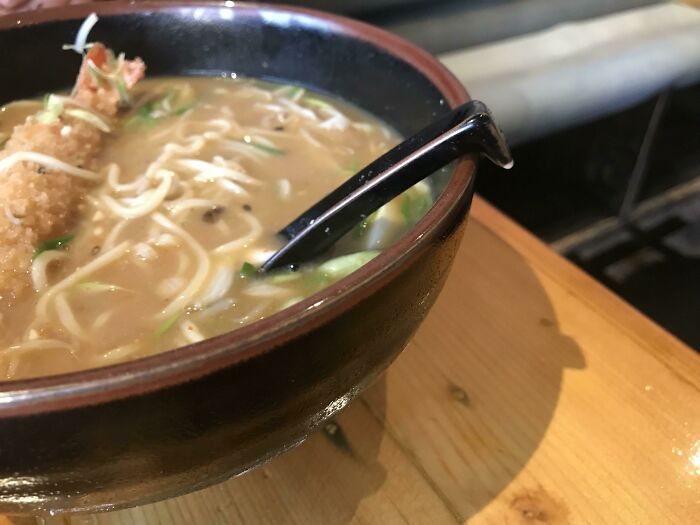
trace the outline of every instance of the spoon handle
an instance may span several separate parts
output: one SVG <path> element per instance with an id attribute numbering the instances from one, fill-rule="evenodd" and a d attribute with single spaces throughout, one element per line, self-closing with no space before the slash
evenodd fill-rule
<path id="1" fill-rule="evenodd" d="M 469 152 L 480 152 L 497 165 L 509 168 L 513 163 L 503 135 L 496 126 L 486 106 L 478 101 L 471 101 L 452 110 L 442 118 L 426 127 L 371 163 L 311 207 L 280 231 L 280 236 L 289 241 L 260 267 L 264 271 L 309 260 L 325 252 L 340 238 L 364 218 L 409 188 L 455 159 Z"/>

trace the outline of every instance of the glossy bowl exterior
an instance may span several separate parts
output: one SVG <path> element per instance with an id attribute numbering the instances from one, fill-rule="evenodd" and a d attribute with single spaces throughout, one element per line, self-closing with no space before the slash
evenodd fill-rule
<path id="1" fill-rule="evenodd" d="M 329 288 L 280 313 L 236 331 L 194 345 L 130 363 L 66 375 L 0 384 L 0 513 L 33 513 L 108 509 L 143 503 L 197 489 L 241 472 L 301 441 L 318 425 L 346 405 L 398 355 L 426 315 L 444 283 L 460 241 L 473 190 L 474 159 L 469 157 L 434 181 L 444 188 L 435 205 L 418 225 L 368 265 Z M 219 4 L 106 4 L 0 18 L 0 47 L 18 51 L 0 56 L 0 72 L 13 71 L 12 81 L 0 85 L 0 103 L 70 85 L 80 59 L 59 49 L 62 42 L 71 41 L 79 22 L 94 8 L 102 18 L 92 36 L 117 49 L 144 57 L 151 74 L 232 73 L 302 83 L 342 97 L 378 115 L 404 133 L 412 133 L 441 112 L 469 98 L 458 82 L 432 57 L 396 37 L 357 22 L 301 9 L 236 4 L 234 8 Z"/>

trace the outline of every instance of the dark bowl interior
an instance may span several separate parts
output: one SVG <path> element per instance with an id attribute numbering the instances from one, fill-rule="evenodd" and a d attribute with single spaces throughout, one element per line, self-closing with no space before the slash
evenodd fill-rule
<path id="1" fill-rule="evenodd" d="M 131 56 L 141 56 L 147 64 L 149 76 L 178 75 L 237 75 L 296 83 L 337 96 L 358 105 L 383 119 L 404 135 L 415 132 L 445 109 L 445 100 L 437 87 L 410 64 L 369 42 L 359 40 L 353 35 L 340 33 L 334 22 L 300 14 L 292 15 L 273 8 L 260 10 L 196 7 L 181 7 L 150 13 L 139 12 L 103 17 L 91 32 L 89 39 L 102 42 Z M 73 83 L 80 61 L 79 55 L 61 50 L 62 43 L 71 43 L 82 20 L 76 19 L 6 30 L 0 33 L 0 44 L 18 52 L 4 53 L 0 63 L 1 70 L 11 72 L 12 81 L 0 84 L 0 104 L 65 88 Z"/>
<path id="2" fill-rule="evenodd" d="M 12 513 L 109 509 L 136 504 L 185 492 L 234 475 L 296 443 L 343 406 L 382 371 L 403 348 L 428 311 L 443 284 L 461 238 L 462 226 L 472 196 L 474 163 L 471 157 L 433 182 L 443 191 L 435 206 L 415 228 L 369 265 L 327 290 L 279 314 L 235 332 L 151 358 L 98 370 L 0 385 L 0 512 Z M 83 18 L 94 8 L 101 17 L 90 38 L 145 60 L 149 75 L 238 75 L 297 83 L 343 98 L 378 116 L 403 134 L 413 133 L 449 107 L 468 99 L 458 82 L 431 57 L 397 38 L 356 22 L 308 11 L 277 7 L 240 5 L 231 8 L 220 4 L 103 4 L 27 14 L 0 18 L 0 70 L 5 81 L 0 83 L 0 104 L 71 86 L 80 60 L 76 54 L 60 50 L 63 43 L 71 42 Z"/>

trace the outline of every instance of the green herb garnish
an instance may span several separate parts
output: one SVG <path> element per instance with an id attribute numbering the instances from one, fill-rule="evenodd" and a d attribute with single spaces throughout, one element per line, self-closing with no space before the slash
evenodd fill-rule
<path id="1" fill-rule="evenodd" d="M 286 154 L 286 151 L 270 146 L 250 141 L 236 139 L 236 142 L 255 148 L 269 155 L 274 156 L 281 156 Z"/>
<path id="2" fill-rule="evenodd" d="M 244 262 L 239 270 L 239 274 L 241 278 L 247 278 L 252 277 L 258 272 L 255 266 L 249 262 Z"/>
<path id="3" fill-rule="evenodd" d="M 375 127 L 371 124 L 366 122 L 357 122 L 353 123 L 353 128 L 359 129 L 367 133 L 371 132 L 374 128 Z"/>
<path id="4" fill-rule="evenodd" d="M 334 281 L 345 277 L 376 257 L 381 252 L 374 250 L 370 250 L 346 255 L 331 259 L 325 262 L 318 267 L 318 272 Z"/>
<path id="5" fill-rule="evenodd" d="M 64 107 L 63 103 L 60 97 L 52 94 L 49 94 L 44 97 L 43 102 L 44 109 L 39 112 L 35 115 L 35 118 L 38 122 L 46 124 L 51 124 L 59 121 L 59 117 L 63 111 Z"/>
<path id="6" fill-rule="evenodd" d="M 252 143 L 246 143 L 262 151 L 274 156 L 281 156 L 287 153 L 283 150 L 273 147 L 261 144 L 250 142 Z"/>
<path id="7" fill-rule="evenodd" d="M 102 82 L 102 78 L 103 78 L 101 73 L 91 60 L 88 60 L 87 63 L 88 72 L 95 86 L 97 87 L 101 86 Z"/>
<path id="8" fill-rule="evenodd" d="M 37 247 L 34 254 L 33 259 L 35 259 L 41 254 L 46 251 L 63 249 L 74 239 L 75 235 L 73 234 L 69 234 L 64 236 L 42 241 Z"/>
<path id="9" fill-rule="evenodd" d="M 305 103 L 310 106 L 318 107 L 319 108 L 331 107 L 333 106 L 329 103 L 317 98 L 309 96 L 306 96 L 301 100 Z"/>
<path id="10" fill-rule="evenodd" d="M 170 330 L 181 316 L 182 314 L 178 313 L 163 321 L 157 328 L 154 334 L 159 337 L 162 336 Z"/>
<path id="11" fill-rule="evenodd" d="M 130 95 L 129 95 L 125 81 L 122 77 L 118 77 L 115 81 L 115 86 L 119 94 L 120 100 L 120 105 L 123 107 L 127 107 L 131 105 Z"/>
<path id="12" fill-rule="evenodd" d="M 304 88 L 302 88 L 298 86 L 289 86 L 288 89 L 290 98 L 293 98 L 304 91 Z"/>
<path id="13" fill-rule="evenodd" d="M 131 117 L 127 120 L 125 125 L 128 127 L 132 127 L 136 125 L 144 125 L 150 127 L 156 124 L 156 119 L 151 116 L 152 110 L 152 103 L 146 103 L 135 110 Z"/>
<path id="14" fill-rule="evenodd" d="M 176 89 L 171 87 L 167 89 L 164 94 L 146 101 L 135 109 L 126 123 L 126 127 L 131 127 L 137 124 L 143 124 L 150 127 L 155 124 L 157 120 L 172 116 L 178 116 L 183 114 L 193 107 L 196 102 L 195 91 L 188 83 Z"/>
<path id="15" fill-rule="evenodd" d="M 174 110 L 173 114 L 177 116 L 178 116 L 182 115 L 188 111 L 194 106 L 195 102 L 194 101 L 189 105 L 183 106 Z"/>
<path id="16" fill-rule="evenodd" d="M 353 158 L 351 162 L 346 166 L 342 168 L 342 173 L 346 175 L 354 175 L 358 172 L 359 168 L 359 164 L 357 158 Z"/>
<path id="17" fill-rule="evenodd" d="M 143 125 L 151 127 L 156 123 L 156 119 L 151 116 L 151 105 L 152 104 L 148 103 L 143 105 L 136 109 L 134 113 L 129 117 L 125 124 L 128 128 L 138 125 Z"/>

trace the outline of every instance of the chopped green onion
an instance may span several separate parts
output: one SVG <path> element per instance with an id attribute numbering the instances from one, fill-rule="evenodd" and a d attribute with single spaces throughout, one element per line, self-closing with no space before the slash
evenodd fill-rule
<path id="1" fill-rule="evenodd" d="M 165 93 L 158 97 L 147 101 L 135 109 L 131 116 L 126 123 L 127 126 L 132 126 L 139 123 L 151 126 L 156 123 L 157 120 L 175 115 L 178 116 L 183 114 L 192 108 L 196 102 L 195 92 L 190 84 L 185 84 L 181 87 L 167 89 Z"/>
<path id="2" fill-rule="evenodd" d="M 194 106 L 195 102 L 193 101 L 191 104 L 180 107 L 174 110 L 173 113 L 174 115 L 178 116 L 182 115 L 188 111 Z"/>
<path id="3" fill-rule="evenodd" d="M 35 115 L 35 119 L 39 122 L 45 124 L 50 124 L 58 122 L 60 116 L 63 111 L 64 107 L 62 99 L 54 94 L 50 94 L 44 97 L 44 109 Z"/>
<path id="4" fill-rule="evenodd" d="M 286 152 L 280 149 L 273 147 L 256 143 L 250 143 L 248 144 L 262 151 L 274 156 L 280 156 L 285 154 Z"/>
<path id="5" fill-rule="evenodd" d="M 195 91 L 190 84 L 185 84 L 179 89 L 172 88 L 167 91 L 165 101 L 169 109 L 171 114 L 180 115 L 193 107 L 196 102 L 196 95 Z"/>
<path id="6" fill-rule="evenodd" d="M 255 266 L 249 262 L 244 262 L 239 270 L 239 274 L 241 278 L 248 278 L 253 276 L 256 274 L 257 270 Z"/>
<path id="7" fill-rule="evenodd" d="M 95 86 L 99 86 L 101 82 L 101 78 L 97 72 L 97 71 L 93 65 L 92 62 L 88 62 L 88 72 Z"/>
<path id="8" fill-rule="evenodd" d="M 35 118 L 38 122 L 46 124 L 51 124 L 59 121 L 60 115 L 64 113 L 73 117 L 84 121 L 94 126 L 105 133 L 109 133 L 111 130 L 107 123 L 98 116 L 91 112 L 84 109 L 76 108 L 65 109 L 63 98 L 54 94 L 47 94 L 43 99 L 44 109 L 36 114 Z"/>
<path id="9" fill-rule="evenodd" d="M 111 79 L 106 74 L 96 66 L 92 60 L 88 59 L 87 64 L 88 71 L 95 86 L 100 86 L 103 80 L 107 81 Z"/>
<path id="10" fill-rule="evenodd" d="M 151 108 L 149 103 L 138 108 L 126 122 L 126 127 L 132 127 L 136 125 L 141 124 L 151 127 L 156 123 L 156 119 L 151 116 Z"/>
<path id="11" fill-rule="evenodd" d="M 270 146 L 250 141 L 250 142 L 243 140 L 235 140 L 241 143 L 255 148 L 259 150 L 272 156 L 281 156 L 286 154 L 286 151 Z"/>
<path id="12" fill-rule="evenodd" d="M 308 105 L 317 107 L 322 108 L 327 107 L 331 107 L 333 106 L 329 103 L 318 98 L 309 96 L 307 96 L 302 99 L 302 101 Z"/>
<path id="13" fill-rule="evenodd" d="M 82 109 L 75 108 L 71 108 L 64 111 L 64 113 L 73 117 L 84 121 L 92 125 L 101 131 L 110 134 L 111 130 L 108 124 L 104 122 L 101 118 L 89 111 Z"/>
<path id="14" fill-rule="evenodd" d="M 293 98 L 304 91 L 306 91 L 302 88 L 298 86 L 288 86 L 289 96 L 291 98 Z"/>
<path id="15" fill-rule="evenodd" d="M 375 250 L 359 252 L 342 256 L 331 259 L 325 262 L 318 267 L 318 271 L 323 275 L 333 280 L 338 280 L 350 274 L 377 256 L 380 252 Z"/>
<path id="16" fill-rule="evenodd" d="M 42 241 L 37 247 L 34 254 L 33 259 L 35 259 L 42 253 L 46 251 L 53 250 L 63 249 L 74 239 L 75 235 L 73 234 L 69 234 L 64 236 Z"/>
<path id="17" fill-rule="evenodd" d="M 170 330 L 181 316 L 181 313 L 177 313 L 163 321 L 157 328 L 154 334 L 159 337 L 162 336 Z"/>
<path id="18" fill-rule="evenodd" d="M 96 292 L 113 291 L 122 290 L 123 288 L 113 284 L 105 283 L 94 281 L 78 283 L 76 286 L 79 290 L 87 292 Z"/>
<path id="19" fill-rule="evenodd" d="M 95 85 L 99 86 L 102 82 L 106 82 L 110 86 L 117 91 L 119 98 L 119 104 L 123 107 L 128 107 L 132 104 L 130 98 L 125 81 L 118 67 L 117 61 L 110 50 L 108 50 L 108 62 L 114 71 L 108 73 L 99 68 L 90 60 L 87 61 L 88 71 Z M 123 53 L 119 56 L 123 61 Z"/>
<path id="20" fill-rule="evenodd" d="M 356 129 L 358 129 L 366 133 L 369 133 L 373 131 L 374 127 L 372 124 L 365 122 L 356 122 L 351 125 Z"/>
<path id="21" fill-rule="evenodd" d="M 343 174 L 353 175 L 357 173 L 359 170 L 359 164 L 357 158 L 353 158 L 351 162 L 346 166 L 342 169 Z"/>
<path id="22" fill-rule="evenodd" d="M 127 107 L 131 105 L 131 100 L 124 80 L 122 77 L 118 77 L 115 81 L 115 86 L 119 94 L 120 100 L 120 105 L 123 107 Z"/>

